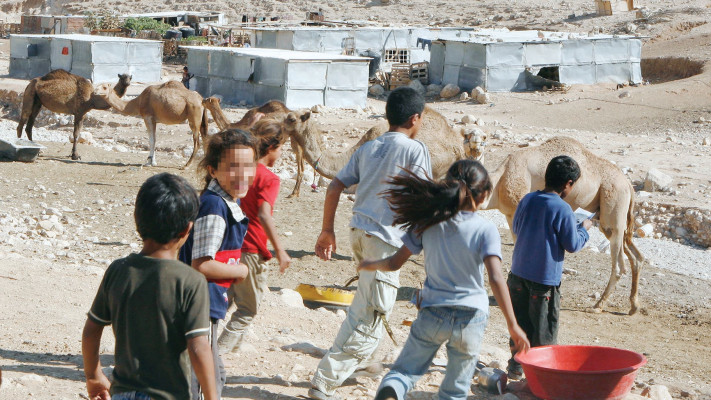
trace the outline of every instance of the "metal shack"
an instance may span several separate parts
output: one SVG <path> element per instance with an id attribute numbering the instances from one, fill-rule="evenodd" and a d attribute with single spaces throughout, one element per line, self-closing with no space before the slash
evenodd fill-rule
<path id="1" fill-rule="evenodd" d="M 159 82 L 162 62 L 162 42 L 158 41 L 113 37 L 72 34 L 70 35 L 10 35 L 11 56 L 9 73 L 11 77 L 29 79 L 43 75 L 54 69 L 62 69 L 89 79 L 94 83 L 113 82 L 117 80 L 117 74 L 128 73 L 133 75 L 133 82 Z"/>
<path id="2" fill-rule="evenodd" d="M 281 100 L 290 108 L 310 107 L 314 105 L 322 105 L 330 107 L 364 107 L 366 103 L 368 84 L 368 71 L 369 59 L 364 57 L 337 55 L 274 49 L 209 47 L 199 46 L 186 46 L 188 53 L 187 59 L 189 70 L 197 80 L 196 90 L 204 96 L 221 95 L 226 102 L 233 103 L 246 102 L 247 104 L 260 105 L 270 100 Z"/>
<path id="3" fill-rule="evenodd" d="M 490 92 L 520 91 L 531 89 L 523 73 L 528 67 L 534 75 L 542 68 L 548 67 L 548 72 L 557 72 L 559 82 L 566 84 L 592 84 L 605 82 L 620 83 L 640 83 L 642 79 L 640 65 L 642 44 L 639 37 L 616 35 L 594 35 L 554 32 L 532 31 L 483 31 L 479 33 L 472 33 L 470 39 L 457 39 L 437 40 L 432 43 L 429 75 L 431 83 L 444 84 L 455 84 L 464 90 L 471 90 L 478 85 Z"/>
<path id="4" fill-rule="evenodd" d="M 339 28 L 317 27 L 284 27 L 282 28 L 246 28 L 242 30 L 250 32 L 251 40 L 253 47 L 316 52 L 331 54 L 359 54 L 370 49 L 381 55 L 381 63 L 387 71 L 393 63 L 414 63 L 430 60 L 430 46 L 418 44 L 418 39 L 422 38 L 428 41 L 439 38 L 448 38 L 469 37 L 470 28 L 460 28 L 390 27 L 347 27 Z"/>

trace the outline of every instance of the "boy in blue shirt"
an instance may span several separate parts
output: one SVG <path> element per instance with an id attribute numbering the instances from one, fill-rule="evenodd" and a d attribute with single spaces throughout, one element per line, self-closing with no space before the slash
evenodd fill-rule
<path id="1" fill-rule="evenodd" d="M 560 299 L 560 286 L 565 252 L 576 252 L 583 248 L 589 238 L 587 230 L 593 225 L 588 218 L 578 225 L 572 209 L 563 199 L 569 194 L 580 175 L 580 168 L 575 160 L 567 156 L 559 156 L 552 159 L 548 165 L 545 174 L 545 190 L 530 193 L 521 200 L 514 215 L 512 232 L 516 240 L 513 255 L 511 272 L 507 282 L 516 319 L 521 327 L 526 333 L 532 347 L 556 344 L 559 319 Z M 521 365 L 514 360 L 515 351 L 512 349 L 512 356 L 508 363 L 508 373 L 510 379 L 520 379 L 523 375 Z"/>

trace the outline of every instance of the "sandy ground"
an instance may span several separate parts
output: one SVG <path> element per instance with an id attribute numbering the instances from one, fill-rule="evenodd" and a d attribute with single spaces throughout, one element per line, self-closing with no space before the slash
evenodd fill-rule
<path id="1" fill-rule="evenodd" d="M 0 399 L 85 399 L 80 350 L 81 327 L 104 270 L 110 261 L 141 249 L 132 220 L 133 200 L 140 184 L 150 175 L 165 171 L 180 174 L 199 184 L 193 169 L 179 171 L 191 146 L 187 125 L 158 126 L 158 168 L 143 168 L 148 143 L 142 120 L 93 110 L 84 126 L 93 137 L 92 144 L 79 144 L 82 161 L 69 160 L 71 124 L 56 120 L 38 128 L 39 142 L 48 147 L 34 164 L 0 162 L 0 366 L 3 372 Z M 711 119 L 711 69 L 686 79 L 635 87 L 575 86 L 566 92 L 491 94 L 492 104 L 484 105 L 455 101 L 435 101 L 430 104 L 457 126 L 463 115 L 479 117 L 489 138 L 484 164 L 492 169 L 522 144 L 536 145 L 555 135 L 575 136 L 595 153 L 628 168 L 631 181 L 641 181 L 650 168 L 657 167 L 674 178 L 676 195 L 655 192 L 647 201 L 708 208 L 711 195 L 711 147 L 701 144 L 711 133 L 711 124 L 695 121 Z M 609 256 L 589 249 L 566 257 L 566 266 L 578 272 L 564 276 L 560 342 L 566 344 L 592 344 L 625 348 L 644 353 L 649 360 L 637 377 L 636 395 L 647 385 L 666 384 L 674 398 L 711 399 L 711 339 L 708 334 L 711 323 L 711 251 L 662 240 L 641 242 L 652 265 L 642 271 L 640 294 L 643 311 L 628 317 L 629 275 L 622 278 L 604 314 L 586 313 L 606 284 L 610 270 Z M 274 170 L 284 178 L 274 215 L 285 245 L 294 261 L 287 274 L 271 273 L 270 291 L 241 353 L 227 355 L 228 382 L 223 398 L 248 399 L 301 399 L 322 352 L 330 346 L 344 314 L 287 305 L 283 292 L 302 283 L 342 285 L 354 272 L 346 231 L 352 202 L 343 196 L 337 215 L 338 254 L 332 262 L 319 261 L 312 251 L 320 226 L 324 193 L 303 188 L 301 198 L 286 199 L 293 186 L 294 156 L 289 150 Z M 583 32 L 597 25 L 612 33 L 635 20 L 634 12 L 603 18 L 591 16 L 593 2 L 569 1 L 476 2 L 462 9 L 454 2 L 443 0 L 435 5 L 421 1 L 391 3 L 319 2 L 333 18 L 377 18 L 391 22 L 453 19 L 447 24 L 466 24 L 479 18 L 483 26 L 522 25 Z M 704 62 L 711 54 L 711 27 L 695 21 L 708 21 L 711 10 L 705 2 L 651 1 L 640 5 L 657 12 L 654 20 L 636 23 L 648 37 L 643 50 L 644 57 L 684 56 Z M 366 112 L 327 109 L 315 116 L 329 136 L 328 145 L 335 153 L 348 147 L 383 114 L 384 102 L 370 98 Z M 338 393 L 347 399 L 371 398 L 385 366 L 386 370 L 399 350 L 390 340 L 384 340 L 375 364 L 347 381 Z M 399 323 L 416 315 L 407 301 L 423 280 L 422 258 L 414 258 L 402 270 L 402 287 L 392 320 L 398 343 L 403 344 L 409 329 Z M 485 362 L 507 359 L 507 336 L 501 312 L 493 306 L 481 356 Z M 0 39 L 0 90 L 22 91 L 27 82 L 6 78 L 10 42 Z M 445 370 L 434 365 L 417 387 L 411 398 L 432 399 Z M 510 263 L 513 244 L 499 213 L 486 212 L 501 228 L 505 269 Z M 12 106 L 2 107 L 0 137 L 13 137 L 17 121 Z M 102 345 L 102 364 L 109 366 L 113 363 L 113 337 L 107 330 Z M 54 213 L 60 227 L 48 231 L 38 228 L 38 221 L 53 220 Z M 234 122 L 244 114 L 244 108 L 227 108 L 226 113 Z M 473 387 L 470 399 L 498 398 Z M 692 274 L 673 267 L 680 261 L 698 268 Z M 278 10 L 288 2 L 260 2 L 262 7 Z M 317 7 L 313 1 L 294 2 L 294 9 Z M 165 67 L 165 78 L 178 77 L 176 67 Z M 118 1 L 101 3 L 134 8 L 136 4 Z M 141 85 L 133 85 L 128 95 L 140 93 Z M 522 399 L 533 398 L 525 391 L 515 393 Z M 236 13 L 245 4 L 231 4 Z M 155 6 L 145 2 L 146 12 Z M 90 9 L 99 3 L 85 2 Z"/>

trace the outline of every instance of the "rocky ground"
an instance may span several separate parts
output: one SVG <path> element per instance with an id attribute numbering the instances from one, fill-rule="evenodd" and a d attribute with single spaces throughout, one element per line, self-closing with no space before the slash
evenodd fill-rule
<path id="1" fill-rule="evenodd" d="M 641 313 L 628 317 L 630 276 L 623 276 L 604 314 L 586 313 L 606 286 L 610 271 L 610 257 L 598 248 L 604 238 L 596 230 L 587 249 L 566 258 L 560 343 L 605 345 L 630 349 L 646 354 L 649 363 L 640 370 L 632 397 L 675 398 L 711 399 L 709 327 L 711 323 L 711 251 L 691 240 L 692 231 L 678 237 L 668 222 L 676 215 L 694 208 L 708 214 L 711 195 L 711 122 L 711 71 L 680 80 L 663 80 L 637 87 L 575 86 L 564 92 L 494 93 L 486 105 L 468 101 L 430 99 L 430 105 L 445 115 L 455 128 L 481 128 L 488 136 L 484 164 L 493 169 L 511 152 L 523 146 L 534 146 L 555 135 L 575 136 L 596 154 L 617 163 L 637 187 L 640 223 L 654 222 L 658 238 L 634 239 L 651 263 L 643 268 L 640 287 Z M 147 134 L 141 120 L 93 110 L 85 124 L 85 137 L 79 145 L 82 161 L 69 160 L 71 119 L 45 112 L 39 119 L 34 139 L 48 147 L 34 164 L 0 162 L 0 298 L 0 367 L 3 372 L 0 399 L 40 398 L 85 399 L 80 351 L 81 326 L 107 264 L 141 248 L 132 220 L 133 200 L 140 184 L 152 174 L 165 171 L 180 174 L 198 184 L 194 169 L 180 170 L 192 148 L 187 125 L 158 126 L 158 168 L 141 167 L 147 156 Z M 282 178 L 282 187 L 275 211 L 277 226 L 294 262 L 286 274 L 271 273 L 269 293 L 241 352 L 227 355 L 228 384 L 223 397 L 241 399 L 302 399 L 318 359 L 330 345 L 345 314 L 336 310 L 309 309 L 294 301 L 293 290 L 299 283 L 341 286 L 354 271 L 346 232 L 352 203 L 345 195 L 341 200 L 336 222 L 339 251 L 333 262 L 319 261 L 312 250 L 320 225 L 324 189 L 313 193 L 308 187 L 314 177 L 309 166 L 300 198 L 286 199 L 294 184 L 294 155 L 288 150 L 274 169 Z M 453 2 L 442 1 L 435 7 L 419 1 L 396 1 L 385 7 L 378 3 L 338 2 L 322 3 L 329 16 L 341 18 L 377 18 L 384 22 L 452 21 L 448 23 L 538 27 L 584 32 L 598 25 L 611 32 L 633 27 L 649 37 L 643 48 L 644 57 L 684 56 L 704 62 L 711 54 L 711 29 L 707 23 L 710 10 L 705 2 L 650 1 L 640 5 L 652 13 L 644 22 L 631 13 L 601 18 L 591 15 L 593 2 L 494 2 L 483 0 L 463 9 Z M 343 151 L 383 116 L 384 98 L 371 98 L 365 110 L 322 110 L 314 116 L 323 127 L 327 145 L 334 152 Z M 15 137 L 18 97 L 27 82 L 7 78 L 9 41 L 0 39 L 0 138 Z M 369 398 L 400 348 L 385 339 L 374 363 L 348 380 L 338 393 L 347 399 Z M 416 314 L 407 301 L 423 280 L 422 258 L 415 258 L 402 269 L 402 287 L 392 319 L 397 343 L 403 344 L 409 328 L 400 323 Z M 505 323 L 498 309 L 493 306 L 481 356 L 484 362 L 503 362 L 507 359 Z M 435 364 L 418 385 L 411 398 L 432 399 L 445 370 Z M 499 225 L 504 251 L 504 268 L 509 266 L 513 244 L 504 220 L 498 212 L 488 210 L 485 215 Z M 665 191 L 644 191 L 646 173 L 654 167 L 672 179 Z M 532 395 L 519 387 L 505 397 L 490 395 L 473 385 L 470 399 L 531 399 Z M 113 338 L 108 330 L 102 343 L 102 364 L 112 366 Z M 262 2 L 250 11 L 277 10 L 287 2 Z M 226 109 L 227 117 L 236 122 L 247 109 L 236 107 Z M 164 67 L 164 79 L 178 78 L 177 67 Z M 294 10 L 314 8 L 306 1 L 292 5 Z M 130 86 L 128 96 L 139 94 L 142 86 Z M 27 3 L 28 8 L 42 8 L 40 2 Z M 159 5 L 145 1 L 146 12 Z M 51 3 L 75 8 L 78 3 Z M 117 8 L 136 5 L 116 2 Z M 99 7 L 88 0 L 83 7 Z M 704 219 L 698 229 L 709 229 Z M 6 13 L 11 2 L 0 7 Z"/>

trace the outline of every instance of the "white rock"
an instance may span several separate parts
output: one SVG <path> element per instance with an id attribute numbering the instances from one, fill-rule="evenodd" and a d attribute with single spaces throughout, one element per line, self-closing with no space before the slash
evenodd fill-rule
<path id="1" fill-rule="evenodd" d="M 432 96 L 436 95 L 440 93 L 443 87 L 441 85 L 435 84 L 431 84 L 426 87 L 426 95 L 428 96 Z"/>
<path id="2" fill-rule="evenodd" d="M 471 115 L 466 115 L 462 117 L 461 122 L 467 124 L 475 123 L 477 119 L 476 118 L 475 116 Z"/>
<path id="3" fill-rule="evenodd" d="M 670 186 L 673 180 L 670 176 L 665 174 L 656 168 L 653 168 L 648 171 L 644 184 L 644 190 L 651 192 L 656 191 L 660 191 Z"/>
<path id="4" fill-rule="evenodd" d="M 125 153 L 129 151 L 127 147 L 119 144 L 114 146 L 113 149 L 118 152 Z"/>
<path id="5" fill-rule="evenodd" d="M 418 79 L 414 79 L 416 80 L 413 80 L 408 83 L 408 87 L 409 87 L 415 90 L 419 93 L 424 95 L 425 94 L 427 90 L 426 89 Z"/>
<path id="6" fill-rule="evenodd" d="M 631 97 L 631 95 L 629 91 L 624 91 L 620 93 L 618 97 L 622 99 L 623 98 L 627 98 Z"/>
<path id="7" fill-rule="evenodd" d="M 653 400 L 673 400 L 673 399 L 669 392 L 667 387 L 663 385 L 651 385 L 648 391 L 646 390 L 648 396 Z"/>
<path id="8" fill-rule="evenodd" d="M 447 84 L 440 92 L 440 97 L 447 99 L 455 96 L 460 93 L 460 89 L 457 85 L 453 84 Z"/>
<path id="9" fill-rule="evenodd" d="M 344 310 L 340 309 L 339 309 L 334 313 L 342 320 L 344 320 L 345 319 L 347 314 L 346 313 Z"/>
<path id="10" fill-rule="evenodd" d="M 468 100 L 470 96 L 469 95 L 467 92 L 462 92 L 460 95 L 459 100 L 462 101 Z"/>
<path id="11" fill-rule="evenodd" d="M 21 377 L 17 379 L 19 381 L 23 383 L 35 382 L 39 382 L 41 383 L 45 382 L 45 378 L 39 375 L 35 374 L 26 374 Z"/>
<path id="12" fill-rule="evenodd" d="M 317 104 L 311 107 L 311 112 L 316 113 L 321 113 L 323 110 L 323 106 L 321 105 Z"/>
<path id="13" fill-rule="evenodd" d="M 54 229 L 54 223 L 48 220 L 43 220 L 45 221 L 40 221 L 38 225 L 39 225 L 40 228 L 45 230 L 46 231 L 52 231 L 50 230 Z"/>
<path id="14" fill-rule="evenodd" d="M 711 145 L 711 138 L 709 137 L 705 137 L 702 142 L 703 145 L 707 146 Z"/>
<path id="15" fill-rule="evenodd" d="M 371 86 L 368 90 L 369 94 L 376 97 L 384 95 L 385 91 L 385 90 L 382 85 L 378 84 Z"/>
<path id="16" fill-rule="evenodd" d="M 299 308 L 304 307 L 303 300 L 302 296 L 297 292 L 291 289 L 284 288 L 279 291 L 279 297 L 282 302 L 289 307 Z"/>
<path id="17" fill-rule="evenodd" d="M 311 355 L 319 358 L 326 354 L 326 350 L 318 347 L 309 342 L 300 342 L 296 343 L 290 344 L 281 347 L 281 350 L 288 351 L 298 352 Z"/>

